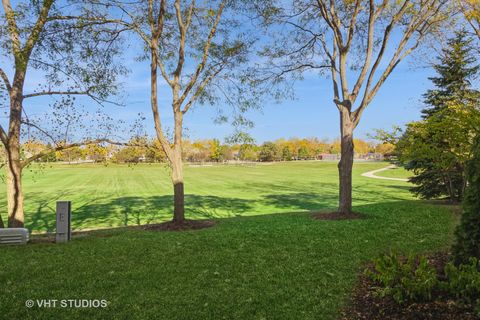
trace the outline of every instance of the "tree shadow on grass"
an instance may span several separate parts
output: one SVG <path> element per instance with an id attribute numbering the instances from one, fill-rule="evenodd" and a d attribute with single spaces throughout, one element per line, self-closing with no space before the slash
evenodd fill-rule
<path id="1" fill-rule="evenodd" d="M 43 230 L 50 231 L 55 228 L 55 219 L 56 201 L 65 200 L 73 192 L 66 190 L 64 190 L 54 196 L 47 196 L 43 193 L 37 194 L 31 194 L 27 195 L 37 199 L 41 200 L 34 202 L 35 206 L 35 212 L 31 212 L 31 223 L 27 226 L 32 230 Z M 27 219 L 27 223 L 29 222 Z"/>
<path id="2" fill-rule="evenodd" d="M 252 198 L 248 199 L 218 195 L 206 195 L 186 194 L 185 201 L 187 218 L 196 219 L 224 218 L 245 215 L 258 215 L 289 211 L 303 211 L 334 210 L 338 204 L 338 184 L 325 182 L 308 182 L 290 183 L 253 181 L 246 184 L 243 191 L 247 190 L 251 191 Z M 173 195 L 145 196 L 126 196 L 115 198 L 110 194 L 97 194 L 81 201 L 73 201 L 72 225 L 74 229 L 82 229 L 100 227 L 108 227 L 127 226 L 166 221 L 172 219 L 173 205 Z M 27 213 L 27 227 L 33 230 L 46 231 L 53 231 L 55 227 L 55 201 L 64 199 L 73 196 L 75 191 L 65 190 L 53 196 L 41 193 L 33 194 L 29 193 L 28 197 L 35 200 L 30 202 L 30 207 L 36 208 Z M 354 205 L 359 206 L 382 202 L 404 201 L 406 193 L 398 191 L 408 189 L 408 186 L 396 185 L 378 185 L 362 182 L 354 186 Z"/>
<path id="3" fill-rule="evenodd" d="M 338 197 L 336 193 L 316 191 L 318 192 L 274 193 L 262 195 L 255 199 L 247 199 L 209 195 L 208 196 L 189 194 L 185 195 L 186 214 L 188 219 L 201 219 L 224 218 L 246 215 L 253 215 L 270 214 L 282 211 L 303 211 L 334 210 L 337 205 Z M 114 227 L 138 225 L 166 221 L 172 219 L 173 205 L 173 196 L 168 195 L 144 197 L 130 196 L 114 198 L 100 195 L 83 204 L 72 203 L 72 225 L 74 230 L 102 227 Z M 27 227 L 34 230 L 51 232 L 55 230 L 55 201 L 62 199 L 70 195 L 68 190 L 56 196 L 48 198 L 38 196 L 34 198 L 42 200 L 35 203 L 37 209 L 27 221 Z M 357 206 L 377 202 L 381 199 L 375 194 L 365 192 L 369 195 L 355 196 L 354 199 Z M 389 197 L 390 202 L 397 200 L 393 197 Z"/>
<path id="4" fill-rule="evenodd" d="M 105 226 L 124 226 L 139 225 L 169 220 L 172 218 L 173 206 L 173 196 L 166 196 L 138 197 L 121 197 L 104 202 L 88 204 L 75 208 L 73 213 L 72 224 L 75 229 L 83 229 L 98 225 Z M 241 214 L 251 209 L 252 207 L 251 201 L 243 199 L 211 196 L 186 195 L 185 200 L 187 217 L 191 219 L 208 219 L 222 217 L 233 217 Z"/>
<path id="5" fill-rule="evenodd" d="M 316 193 L 308 193 L 305 192 L 301 193 L 270 194 L 269 194 L 262 197 L 261 203 L 269 206 L 273 206 L 279 209 L 289 209 L 293 211 L 312 211 L 332 207 L 335 205 L 338 200 L 338 196 L 330 194 L 324 195 Z"/>

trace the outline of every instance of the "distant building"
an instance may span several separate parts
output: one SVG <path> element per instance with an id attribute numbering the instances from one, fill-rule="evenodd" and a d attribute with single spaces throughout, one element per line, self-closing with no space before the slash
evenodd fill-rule
<path id="1" fill-rule="evenodd" d="M 356 154 L 354 155 L 354 159 L 358 160 L 371 161 L 382 161 L 384 160 L 384 156 L 382 154 L 378 153 L 368 153 L 366 154 Z"/>
<path id="2" fill-rule="evenodd" d="M 331 161 L 335 161 L 340 160 L 340 154 L 332 154 L 324 153 L 319 155 L 318 154 L 317 159 L 320 160 Z"/>
<path id="3" fill-rule="evenodd" d="M 373 153 L 361 154 L 355 153 L 354 155 L 354 159 L 356 160 L 369 161 L 382 161 L 384 160 L 384 156 L 382 154 L 378 153 Z M 340 154 L 334 154 L 322 153 L 324 154 L 319 154 L 317 157 L 318 160 L 331 161 L 338 161 L 342 158 Z"/>

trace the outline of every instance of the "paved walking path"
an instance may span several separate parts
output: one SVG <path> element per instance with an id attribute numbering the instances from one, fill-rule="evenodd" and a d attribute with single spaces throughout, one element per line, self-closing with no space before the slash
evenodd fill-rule
<path id="1" fill-rule="evenodd" d="M 396 168 L 396 166 L 395 165 L 391 165 L 384 168 L 378 169 L 361 174 L 361 176 L 377 179 L 390 180 L 398 181 L 402 181 L 406 182 L 409 180 L 407 179 L 401 178 L 385 177 L 374 175 L 377 173 L 391 169 Z"/>

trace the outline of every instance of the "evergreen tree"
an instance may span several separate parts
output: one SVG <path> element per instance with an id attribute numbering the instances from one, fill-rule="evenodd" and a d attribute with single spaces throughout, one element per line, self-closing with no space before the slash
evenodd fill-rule
<path id="1" fill-rule="evenodd" d="M 480 260 L 480 135 L 478 135 L 473 148 L 473 157 L 468 166 L 466 171 L 467 179 L 467 186 L 463 203 L 463 212 L 460 225 L 457 227 L 456 234 L 456 241 L 453 247 L 453 251 L 455 262 L 456 264 L 467 263 L 470 257 L 475 257 Z"/>
<path id="2" fill-rule="evenodd" d="M 415 175 L 410 180 L 415 186 L 410 190 L 421 197 L 429 199 L 443 196 L 447 196 L 452 200 L 458 201 L 462 199 L 466 183 L 464 175 L 466 159 L 465 154 L 459 152 L 469 148 L 472 137 L 471 127 L 456 124 L 458 118 L 469 121 L 469 113 L 476 118 L 480 97 L 480 92 L 472 88 L 472 80 L 477 74 L 479 70 L 471 44 L 472 40 L 466 36 L 465 32 L 459 32 L 456 36 L 448 41 L 449 46 L 442 50 L 442 54 L 439 58 L 439 63 L 434 66 L 437 76 L 429 78 L 436 87 L 424 95 L 426 108 L 422 111 L 424 118 L 423 122 L 410 124 L 405 133 L 397 145 L 401 158 L 405 163 L 406 169 L 413 171 Z"/>
<path id="3" fill-rule="evenodd" d="M 446 108 L 449 103 L 453 102 L 457 103 L 460 102 L 467 104 L 478 101 L 479 97 L 479 91 L 475 90 L 471 87 L 471 82 L 478 73 L 480 66 L 476 64 L 476 58 L 473 52 L 472 39 L 467 37 L 466 33 L 463 31 L 457 33 L 456 37 L 452 38 L 447 42 L 448 46 L 442 50 L 442 54 L 439 58 L 439 63 L 434 65 L 434 69 L 438 75 L 434 77 L 429 78 L 435 86 L 435 89 L 428 90 L 424 97 L 424 102 L 427 106 L 422 111 L 424 118 L 431 116 L 435 113 Z"/>

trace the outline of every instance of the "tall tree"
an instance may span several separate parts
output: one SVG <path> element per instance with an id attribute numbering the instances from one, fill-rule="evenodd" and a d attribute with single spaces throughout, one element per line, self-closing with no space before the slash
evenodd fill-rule
<path id="1" fill-rule="evenodd" d="M 222 102 L 239 107 L 237 111 L 250 106 L 254 98 L 247 101 L 245 97 L 252 97 L 253 92 L 246 93 L 244 87 L 246 80 L 237 72 L 246 61 L 247 56 L 252 48 L 254 34 L 247 31 L 247 24 L 242 25 L 239 12 L 233 13 L 234 9 L 241 9 L 242 1 L 230 1 L 222 0 L 203 2 L 175 0 L 151 0 L 140 2 L 108 1 L 90 1 L 94 6 L 93 12 L 105 12 L 101 20 L 94 18 L 90 20 L 118 26 L 131 32 L 140 40 L 145 51 L 142 55 L 150 62 L 150 101 L 156 135 L 166 156 L 170 168 L 174 194 L 174 202 L 173 223 L 183 223 L 185 219 L 183 163 L 182 159 L 184 118 L 195 104 Z M 170 88 L 171 108 L 173 115 L 173 137 L 169 137 L 160 113 L 158 100 L 159 82 L 163 82 Z"/>
<path id="2" fill-rule="evenodd" d="M 409 124 L 406 131 L 397 144 L 401 159 L 405 164 L 406 168 L 413 171 L 414 175 L 410 180 L 415 186 L 411 191 L 424 198 L 433 198 L 441 196 L 447 196 L 453 201 L 460 201 L 463 197 L 466 181 L 464 173 L 466 164 L 471 157 L 470 149 L 477 128 L 480 124 L 480 92 L 472 88 L 472 82 L 478 74 L 479 68 L 473 50 L 472 39 L 468 38 L 464 32 L 458 32 L 454 38 L 448 40 L 448 47 L 444 48 L 437 64 L 433 65 L 437 75 L 430 78 L 435 87 L 424 94 L 426 107 L 423 111 L 425 120 Z"/>
<path id="3" fill-rule="evenodd" d="M 443 49 L 438 61 L 433 67 L 437 75 L 429 78 L 435 88 L 427 91 L 424 95 L 424 102 L 426 106 L 422 111 L 423 116 L 427 117 L 447 107 L 449 103 L 453 102 L 470 104 L 478 102 L 479 92 L 472 87 L 472 82 L 477 75 L 480 67 L 477 63 L 477 60 L 473 52 L 474 48 L 472 41 L 464 31 L 460 31 L 452 38 L 447 41 L 447 46 Z"/>
<path id="4" fill-rule="evenodd" d="M 96 32 L 87 25 L 68 23 L 58 18 L 79 7 L 73 4 L 69 6 L 58 5 L 52 0 L 16 2 L 14 7 L 9 0 L 2 0 L 3 14 L 0 21 L 0 54 L 2 58 L 0 68 L 0 92 L 5 94 L 6 99 L 2 101 L 7 110 L 8 122 L 5 127 L 0 122 L 0 140 L 5 148 L 6 156 L 8 219 L 8 227 L 23 227 L 24 221 L 22 178 L 22 170 L 31 162 L 49 153 L 71 147 L 80 144 L 56 139 L 51 148 L 24 159 L 21 156 L 21 139 L 27 127 L 47 139 L 53 138 L 53 134 L 28 117 L 25 107 L 25 101 L 47 96 L 62 96 L 53 105 L 54 111 L 72 107 L 74 103 L 73 95 L 83 95 L 88 96 L 99 102 L 104 101 L 115 88 L 113 84 L 119 69 L 112 68 L 111 58 L 115 51 L 115 46 L 110 46 L 109 35 L 101 32 Z M 36 82 L 28 79 L 29 74 L 43 78 L 36 88 L 26 84 Z"/>
<path id="5" fill-rule="evenodd" d="M 269 78 L 279 81 L 283 81 L 288 73 L 300 78 L 306 71 L 315 70 L 328 71 L 332 81 L 333 101 L 340 114 L 341 152 L 341 159 L 338 166 L 339 172 L 339 212 L 347 214 L 352 211 L 352 171 L 354 152 L 353 134 L 361 119 L 363 113 L 396 67 L 431 35 L 447 17 L 444 13 L 448 4 L 448 0 L 408 0 L 404 1 L 388 0 L 379 1 L 371 0 L 322 0 L 310 1 L 295 1 L 288 5 L 270 10 L 270 14 L 265 16 L 267 22 L 276 22 L 291 30 L 288 34 L 282 31 L 287 38 L 266 50 L 265 54 L 271 58 L 270 65 L 271 72 Z"/>

